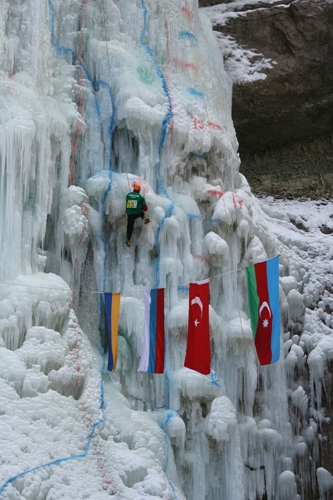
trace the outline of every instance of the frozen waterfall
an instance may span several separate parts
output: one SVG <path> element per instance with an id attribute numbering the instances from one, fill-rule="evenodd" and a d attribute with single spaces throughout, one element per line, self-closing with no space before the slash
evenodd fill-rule
<path id="1" fill-rule="evenodd" d="M 0 303 L 0 499 L 101 499 L 227 500 L 301 500 L 315 491 L 317 480 L 323 496 L 333 483 L 332 475 L 320 465 L 318 441 L 325 415 L 322 405 L 322 383 L 332 351 L 329 285 L 321 280 L 329 270 L 322 261 L 321 273 L 312 274 L 303 250 L 312 240 L 294 226 L 282 208 L 257 200 L 239 169 L 238 145 L 231 116 L 232 82 L 226 71 L 209 19 L 199 10 L 197 0 L 3 0 L 0 4 L 0 216 L 1 220 Z M 273 365 L 260 368 L 254 349 L 248 311 L 244 267 L 280 254 L 281 360 Z M 210 327 L 212 355 L 211 374 L 206 376 L 183 367 L 187 339 L 188 283 L 210 278 Z M 165 287 L 166 337 L 165 375 L 138 373 L 144 315 L 144 291 L 156 287 Z M 106 371 L 106 333 L 103 292 L 121 292 L 118 365 L 114 374 Z M 141 182 L 151 224 L 136 222 L 130 248 L 126 247 L 125 197 L 135 180 Z M 312 305 L 321 301 L 320 311 Z"/>

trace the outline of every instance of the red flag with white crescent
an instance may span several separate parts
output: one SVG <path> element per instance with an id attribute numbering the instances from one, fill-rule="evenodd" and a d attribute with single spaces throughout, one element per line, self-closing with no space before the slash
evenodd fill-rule
<path id="1" fill-rule="evenodd" d="M 190 283 L 189 288 L 189 304 L 188 327 L 188 332 L 187 347 L 184 366 L 206 375 L 210 373 L 210 361 L 211 357 L 210 342 L 209 319 L 209 280 L 204 280 L 194 283 Z"/>

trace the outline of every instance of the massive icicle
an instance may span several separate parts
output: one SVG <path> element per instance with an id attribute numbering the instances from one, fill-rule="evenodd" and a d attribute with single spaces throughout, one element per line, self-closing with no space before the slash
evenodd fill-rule
<path id="1" fill-rule="evenodd" d="M 317 424 L 324 421 L 321 402 L 321 382 L 331 351 L 328 314 L 329 297 L 307 276 L 308 270 L 292 247 L 302 237 L 291 228 L 290 218 L 253 198 L 245 178 L 240 174 L 237 141 L 231 117 L 231 85 L 208 19 L 199 11 L 197 0 L 27 0 L 7 0 L 0 5 L 0 163 L 1 167 L 0 362 L 0 426 L 7 440 L 0 450 L 0 493 L 3 498 L 110 498 L 140 498 L 232 500 L 267 498 L 294 499 L 308 491 L 315 476 L 317 455 Z M 282 359 L 276 365 L 260 369 L 256 360 L 247 311 L 244 266 L 277 254 L 281 254 L 281 305 L 284 328 Z M 188 306 L 188 282 L 211 277 L 210 319 L 213 369 L 208 377 L 184 368 Z M 144 310 L 143 291 L 157 286 L 166 287 L 166 376 L 138 373 Z M 105 322 L 102 297 L 103 291 L 122 291 L 118 370 L 112 375 L 105 373 Z M 125 247 L 126 223 L 124 200 L 134 180 L 140 181 L 149 209 L 149 226 L 136 222 L 131 248 Z M 303 336 L 304 305 L 311 306 L 314 289 L 322 300 L 321 313 L 306 310 Z M 329 473 L 318 468 L 321 491 L 330 488 Z M 319 315 L 327 323 L 313 338 Z M 310 386 L 304 358 L 309 351 Z M 311 456 L 311 471 L 304 463 Z M 294 379 L 295 369 L 299 372 L 299 384 Z"/>

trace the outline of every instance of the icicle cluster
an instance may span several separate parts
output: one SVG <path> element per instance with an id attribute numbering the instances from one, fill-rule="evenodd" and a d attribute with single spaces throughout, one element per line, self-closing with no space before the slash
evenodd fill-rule
<path id="1" fill-rule="evenodd" d="M 328 471 L 318 467 L 318 427 L 327 421 L 322 406 L 322 385 L 331 357 L 331 296 L 305 265 L 288 217 L 255 199 L 245 178 L 239 172 L 238 146 L 231 116 L 231 81 L 224 70 L 222 58 L 208 19 L 199 11 L 197 0 L 27 0 L 5 0 L 0 6 L 0 246 L 0 427 L 8 438 L 0 451 L 0 498 L 95 498 L 140 498 L 232 500 L 259 499 L 298 500 L 313 490 L 317 476 L 321 495 L 330 490 L 333 480 Z M 279 254 L 281 258 L 280 296 L 283 346 L 280 362 L 260 369 L 254 350 L 246 300 L 245 266 Z M 210 277 L 210 320 L 213 370 L 207 377 L 183 367 L 187 334 L 188 282 Z M 144 308 L 142 291 L 155 287 L 166 287 L 166 374 L 154 376 L 136 372 L 140 358 Z M 105 373 L 106 332 L 102 295 L 107 291 L 121 291 L 118 369 L 111 375 Z M 139 181 L 148 206 L 149 225 L 136 221 L 131 248 L 126 247 L 125 195 Z M 312 309 L 319 300 L 319 310 Z"/>

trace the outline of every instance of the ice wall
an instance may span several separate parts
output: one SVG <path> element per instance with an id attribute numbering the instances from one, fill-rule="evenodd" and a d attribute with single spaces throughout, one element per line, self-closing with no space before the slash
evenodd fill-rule
<path id="1" fill-rule="evenodd" d="M 305 379 L 304 352 L 294 334 L 302 321 L 303 300 L 296 288 L 301 279 L 299 259 L 286 251 L 287 244 L 272 228 L 279 215 L 264 212 L 239 170 L 236 138 L 231 117 L 231 81 L 227 74 L 208 19 L 199 11 L 196 0 L 37 0 L 11 0 L 0 4 L 0 102 L 1 222 L 0 379 L 3 389 L 0 410 L 1 425 L 10 438 L 1 451 L 1 498 L 104 498 L 151 498 L 204 500 L 278 499 L 295 500 L 310 488 L 316 465 L 304 465 L 307 456 L 316 464 L 316 421 L 309 419 L 308 398 L 301 384 L 296 387 L 293 376 L 296 364 Z M 260 370 L 255 356 L 247 311 L 244 266 L 272 256 L 281 253 L 281 292 L 286 360 Z M 189 282 L 210 277 L 210 319 L 213 369 L 208 377 L 182 367 L 186 348 Z M 143 291 L 158 286 L 166 288 L 166 375 L 138 374 L 144 311 Z M 106 338 L 103 299 L 104 291 L 121 291 L 118 368 L 112 375 L 105 371 Z M 144 226 L 137 220 L 130 249 L 126 247 L 126 221 L 123 202 L 134 181 L 139 181 L 149 208 L 150 225 Z M 312 377 L 313 398 L 320 393 L 320 375 L 314 354 Z M 294 411 L 288 410 L 288 396 Z"/>

